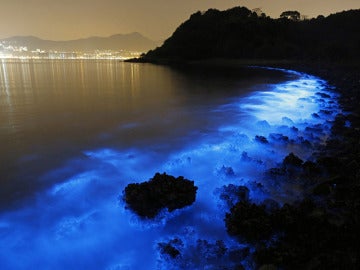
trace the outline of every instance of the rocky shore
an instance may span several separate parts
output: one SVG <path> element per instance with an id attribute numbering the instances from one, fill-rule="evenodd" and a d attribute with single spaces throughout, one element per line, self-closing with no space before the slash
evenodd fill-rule
<path id="1" fill-rule="evenodd" d="M 287 156 L 279 167 L 270 169 L 267 173 L 267 177 L 283 181 L 290 181 L 296 179 L 306 185 L 306 190 L 301 201 L 282 205 L 273 200 L 267 200 L 260 204 L 254 204 L 249 197 L 247 187 L 241 186 L 234 186 L 224 187 L 221 197 L 228 199 L 229 211 L 224 218 L 224 222 L 229 234 L 239 240 L 239 243 L 247 243 L 253 248 L 254 252 L 248 252 L 241 258 L 254 262 L 253 268 L 258 269 L 360 269 L 360 254 L 358 247 L 360 239 L 360 173 L 360 66 L 356 63 L 334 63 L 279 61 L 260 61 L 255 62 L 239 60 L 227 60 L 217 59 L 194 62 L 183 62 L 179 63 L 160 61 L 154 64 L 167 64 L 184 67 L 189 66 L 201 67 L 210 65 L 220 67 L 267 66 L 295 70 L 317 76 L 327 81 L 333 91 L 339 94 L 339 103 L 343 113 L 338 114 L 332 124 L 331 136 L 327 139 L 326 144 L 319 148 L 313 155 L 312 161 L 302 160 L 292 153 Z M 172 259 L 182 254 L 176 244 L 170 242 L 160 244 L 160 252 L 168 254 Z M 229 256 L 229 251 L 225 251 L 220 257 Z M 240 263 L 235 263 L 238 269 L 244 269 Z M 262 143 L 266 138 L 259 138 Z"/>
<path id="2" fill-rule="evenodd" d="M 286 269 L 360 269 L 360 255 L 358 247 L 360 239 L 360 180 L 360 123 L 359 114 L 360 94 L 360 68 L 356 65 L 307 65 L 299 64 L 297 65 L 277 65 L 277 67 L 294 69 L 312 74 L 327 80 L 330 85 L 335 87 L 334 91 L 340 94 L 339 103 L 344 113 L 337 115 L 333 124 L 331 137 L 327 141 L 324 147 L 320 149 L 314 155 L 316 162 L 312 164 L 300 161 L 295 157 L 288 158 L 293 167 L 299 167 L 292 172 L 291 178 L 298 178 L 303 179 L 311 177 L 314 184 L 308 194 L 304 194 L 304 200 L 291 204 L 286 204 L 281 207 L 275 202 L 258 205 L 253 204 L 249 201 L 243 200 L 235 205 L 226 216 L 225 221 L 229 234 L 253 244 L 255 248 L 253 257 L 257 267 L 264 269 L 275 269 L 279 268 Z M 282 168 L 287 175 L 286 167 L 289 163 L 284 159 Z"/>

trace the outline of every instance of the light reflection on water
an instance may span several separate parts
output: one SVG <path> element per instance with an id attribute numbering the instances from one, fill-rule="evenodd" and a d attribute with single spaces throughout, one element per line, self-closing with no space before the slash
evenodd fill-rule
<path id="1" fill-rule="evenodd" d="M 160 114 L 172 124 L 183 117 L 187 120 L 192 117 L 205 121 L 204 113 L 215 112 L 213 120 L 220 116 L 221 121 L 215 121 L 215 125 L 198 126 L 196 121 L 176 130 L 189 129 L 173 139 L 174 133 L 160 133 L 160 138 L 169 140 L 165 143 L 158 139 L 159 133 L 155 133 L 145 144 L 124 144 L 119 148 L 106 146 L 92 147 L 82 150 L 83 156 L 70 159 L 43 175 L 43 181 L 52 182 L 53 178 L 65 177 L 62 181 L 42 190 L 28 204 L 0 214 L 1 251 L 0 260 L 3 269 L 202 269 L 206 266 L 218 267 L 228 261 L 224 260 L 212 261 L 197 257 L 195 245 L 198 239 L 207 239 L 211 242 L 222 239 L 228 247 L 236 246 L 235 241 L 227 236 L 223 220 L 227 210 L 218 197 L 217 188 L 227 184 L 249 185 L 251 199 L 257 203 L 270 196 L 282 202 L 295 199 L 299 194 L 290 186 L 280 189 L 264 182 L 268 192 L 256 190 L 250 184 L 254 181 L 261 182 L 264 171 L 282 160 L 288 153 L 293 152 L 304 159 L 310 158 L 314 149 L 305 147 L 300 143 L 300 137 L 321 143 L 329 133 L 330 123 L 339 109 L 336 103 L 330 103 L 337 97 L 328 92 L 326 83 L 318 78 L 304 74 L 289 72 L 293 75 L 292 80 L 282 83 L 267 85 L 258 85 L 256 91 L 246 95 L 232 96 L 217 103 L 204 104 L 199 116 L 186 114 L 174 100 L 168 97 L 171 105 L 177 108 L 168 115 L 160 108 Z M 157 171 L 193 179 L 199 188 L 196 201 L 192 206 L 170 213 L 163 212 L 153 221 L 143 221 L 130 212 L 119 198 L 125 186 L 131 182 L 139 182 L 149 179 Z M 176 262 L 169 262 L 158 254 L 157 243 L 170 240 L 176 237 L 181 238 L 183 242 L 182 257 Z M 145 122 L 128 118 L 114 129 L 124 132 L 144 131 Z M 129 85 L 132 95 L 140 95 L 142 80 L 135 77 L 140 74 L 137 66 L 132 66 Z M 266 136 L 279 133 L 287 136 L 294 141 L 288 144 L 269 139 L 269 144 L 261 144 L 254 139 L 256 135 Z M 112 76 L 120 76 L 124 70 L 111 67 Z M 306 131 L 307 126 L 321 125 L 321 131 Z M 223 167 L 233 168 L 234 176 L 224 173 Z M 318 112 L 324 107 L 332 113 L 325 115 Z M 330 94 L 330 98 L 319 97 L 318 92 Z M 88 87 L 89 78 L 83 78 L 82 83 Z M 175 81 L 169 81 L 165 88 L 170 89 Z M 195 107 L 187 107 L 192 114 L 196 111 Z M 151 122 L 147 125 L 156 127 L 157 122 Z M 319 113 L 320 117 L 312 117 L 312 113 Z M 172 114 L 181 113 L 181 117 L 177 118 Z M 105 89 L 111 89 L 111 80 Z M 53 75 L 63 71 L 55 69 Z M 77 69 L 83 66 L 73 65 Z"/>

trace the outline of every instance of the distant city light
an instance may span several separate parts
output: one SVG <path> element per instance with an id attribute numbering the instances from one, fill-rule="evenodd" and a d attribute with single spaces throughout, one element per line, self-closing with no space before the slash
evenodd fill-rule
<path id="1" fill-rule="evenodd" d="M 87 51 L 76 51 L 72 52 L 64 51 L 49 51 L 43 50 L 38 48 L 34 50 L 30 50 L 26 47 L 7 44 L 4 42 L 0 42 L 0 59 L 105 59 L 126 60 L 126 59 L 139 57 L 143 52 L 121 50 L 117 51 L 109 50 L 96 50 L 91 52 Z"/>

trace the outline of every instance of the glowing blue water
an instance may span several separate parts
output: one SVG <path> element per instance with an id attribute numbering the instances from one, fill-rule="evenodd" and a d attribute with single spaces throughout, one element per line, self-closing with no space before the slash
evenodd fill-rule
<path id="1" fill-rule="evenodd" d="M 227 258 L 212 259 L 198 256 L 197 239 L 206 239 L 211 243 L 222 239 L 228 248 L 237 246 L 236 242 L 227 236 L 223 220 L 226 207 L 218 198 L 217 188 L 230 183 L 249 186 L 251 200 L 258 202 L 270 196 L 281 201 L 293 200 L 300 195 L 294 186 L 273 187 L 268 183 L 262 183 L 267 191 L 257 189 L 250 183 L 263 181 L 263 171 L 274 166 L 292 151 L 303 159 L 310 158 L 314 148 L 305 146 L 300 142 L 306 139 L 321 144 L 329 134 L 330 122 L 339 111 L 335 95 L 329 92 L 326 82 L 318 78 L 300 73 L 291 72 L 295 76 L 288 82 L 263 86 L 247 96 L 233 98 L 226 103 L 208 109 L 212 111 L 226 111 L 232 118 L 207 131 L 189 133 L 180 139 L 187 143 L 177 143 L 175 150 L 167 149 L 163 152 L 164 144 L 124 147 L 120 150 L 111 147 L 86 149 L 82 158 L 68 160 L 66 164 L 46 174 L 43 178 L 48 180 L 65 171 L 71 171 L 71 176 L 34 196 L 35 199 L 17 208 L 0 214 L 0 269 L 206 269 L 214 269 L 228 263 Z M 192 206 L 170 213 L 162 212 L 156 220 L 143 221 L 129 211 L 119 197 L 127 183 L 140 182 L 151 178 L 157 171 L 192 179 L 199 188 L 196 201 Z M 182 239 L 182 256 L 174 261 L 169 260 L 159 253 L 157 246 L 158 242 L 166 242 L 176 237 Z M 129 122 L 118 128 L 135 131 L 142 124 Z M 290 138 L 288 143 L 274 139 L 269 135 L 280 133 Z M 268 137 L 269 143 L 263 144 L 255 140 L 256 135 Z M 234 175 L 224 174 L 224 167 L 232 167 Z M 309 131 L 306 127 L 318 125 L 322 128 Z M 326 109 L 332 113 L 322 114 L 320 109 Z M 322 96 L 317 93 L 327 93 L 329 97 Z M 312 113 L 318 113 L 320 117 L 314 117 Z"/>

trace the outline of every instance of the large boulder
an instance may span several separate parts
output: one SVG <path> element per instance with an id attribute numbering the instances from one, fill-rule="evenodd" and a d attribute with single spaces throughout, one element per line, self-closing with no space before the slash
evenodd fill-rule
<path id="1" fill-rule="evenodd" d="M 124 199 L 130 209 L 142 217 L 152 218 L 156 216 L 162 208 L 166 208 L 170 212 L 184 207 L 190 205 L 195 201 L 197 188 L 194 184 L 194 181 L 188 180 L 181 176 L 176 178 L 171 175 L 156 173 L 153 178 L 148 181 L 141 183 L 132 183 L 127 186 L 124 191 Z"/>

